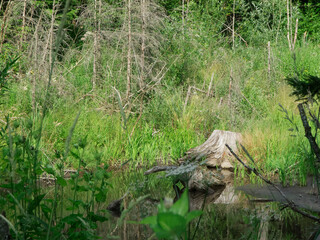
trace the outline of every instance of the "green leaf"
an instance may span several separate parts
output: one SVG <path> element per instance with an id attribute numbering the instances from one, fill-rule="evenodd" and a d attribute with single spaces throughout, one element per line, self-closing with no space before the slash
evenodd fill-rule
<path id="1" fill-rule="evenodd" d="M 95 178 L 99 180 L 102 180 L 104 177 L 105 170 L 101 169 L 98 169 L 95 173 Z"/>
<path id="2" fill-rule="evenodd" d="M 193 219 L 198 217 L 202 215 L 203 212 L 199 210 L 195 210 L 197 211 L 192 211 L 187 214 L 185 218 L 187 223 L 188 223 L 193 220 Z"/>
<path id="3" fill-rule="evenodd" d="M 45 194 L 40 194 L 42 195 L 39 195 L 29 203 L 28 209 L 28 213 L 31 214 L 34 209 L 38 207 L 42 199 L 44 198 Z"/>
<path id="4" fill-rule="evenodd" d="M 67 181 L 63 178 L 59 176 L 57 176 L 57 182 L 60 186 L 64 187 L 67 186 Z"/>
<path id="5" fill-rule="evenodd" d="M 95 212 L 90 212 L 89 211 L 88 216 L 87 218 L 94 222 L 99 222 L 97 221 L 102 222 L 109 220 L 108 219 L 108 218 L 104 216 L 93 213 Z"/>
<path id="6" fill-rule="evenodd" d="M 49 220 L 49 215 L 51 212 L 51 208 L 50 208 L 46 205 L 45 204 L 41 204 L 41 208 L 42 212 L 47 219 Z"/>
<path id="7" fill-rule="evenodd" d="M 179 236 L 186 231 L 187 222 L 186 222 L 185 218 L 180 215 L 179 215 L 169 212 L 165 213 L 159 213 L 157 216 L 157 221 L 159 225 L 165 232 L 169 233 L 173 236 Z"/>
<path id="8" fill-rule="evenodd" d="M 157 224 L 157 216 L 150 216 L 145 218 L 140 221 L 140 224 L 155 225 Z"/>
<path id="9" fill-rule="evenodd" d="M 72 151 L 70 151 L 70 154 L 76 159 L 80 159 L 80 156 L 76 153 Z"/>
<path id="10" fill-rule="evenodd" d="M 82 216 L 81 214 L 71 214 L 67 216 L 62 219 L 61 218 L 61 222 L 70 224 L 79 223 L 79 217 L 83 217 Z"/>
<path id="11" fill-rule="evenodd" d="M 55 175 L 55 170 L 54 170 L 52 165 L 49 164 L 48 163 L 44 169 L 46 173 L 50 174 Z"/>
<path id="12" fill-rule="evenodd" d="M 158 209 L 159 214 L 160 213 L 163 212 L 167 212 L 168 211 L 167 208 L 166 208 L 164 203 L 162 199 L 159 205 L 158 203 L 158 207 L 157 205 Z"/>
<path id="13" fill-rule="evenodd" d="M 76 186 L 71 188 L 71 189 L 76 191 L 79 192 L 88 192 L 90 190 L 89 186 L 85 185 L 78 185 Z"/>
<path id="14" fill-rule="evenodd" d="M 105 202 L 106 200 L 106 193 L 102 192 L 104 191 L 99 191 L 95 196 L 96 201 L 99 202 Z"/>
<path id="15" fill-rule="evenodd" d="M 188 191 L 184 191 L 184 192 L 179 200 L 170 208 L 170 212 L 172 212 L 179 215 L 184 216 L 188 213 L 189 206 Z"/>
<path id="16" fill-rule="evenodd" d="M 80 206 L 85 204 L 84 203 L 84 202 L 80 200 L 77 200 L 69 199 L 70 202 L 72 202 L 72 206 L 68 207 L 67 210 L 75 210 L 79 209 Z"/>

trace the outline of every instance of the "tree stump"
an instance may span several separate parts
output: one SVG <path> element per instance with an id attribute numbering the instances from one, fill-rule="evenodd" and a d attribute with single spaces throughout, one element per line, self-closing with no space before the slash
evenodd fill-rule
<path id="1" fill-rule="evenodd" d="M 242 137 L 240 133 L 230 132 L 231 131 L 214 130 L 210 137 L 201 145 L 187 151 L 185 156 L 179 159 L 180 166 L 156 166 L 144 173 L 146 175 L 162 171 L 166 171 L 168 176 L 178 176 L 187 173 L 189 178 L 188 183 L 188 187 L 190 190 L 201 191 L 209 191 L 210 194 L 213 193 L 221 193 L 225 186 L 233 182 L 233 168 L 234 170 L 233 161 L 234 163 L 233 157 L 225 145 L 228 144 L 234 152 L 238 153 L 237 143 L 241 143 Z M 205 160 L 204 164 L 199 165 L 200 160 Z M 219 194 L 216 195 L 219 197 Z"/>
<path id="2" fill-rule="evenodd" d="M 240 133 L 218 130 L 214 130 L 210 137 L 201 145 L 191 149 L 186 152 L 186 155 L 179 160 L 180 163 L 188 161 L 195 161 L 203 159 L 206 159 L 205 165 L 209 167 L 218 167 L 224 169 L 234 169 L 233 164 L 232 155 L 226 147 L 225 145 L 228 144 L 236 153 L 238 152 L 237 143 L 241 143 L 242 137 Z"/>

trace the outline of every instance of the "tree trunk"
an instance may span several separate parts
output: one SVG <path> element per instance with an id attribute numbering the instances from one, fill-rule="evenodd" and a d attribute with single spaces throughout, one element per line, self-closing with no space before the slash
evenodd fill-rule
<path id="1" fill-rule="evenodd" d="M 291 29 L 290 18 L 290 4 L 289 0 L 287 0 L 287 37 L 289 48 L 289 50 L 292 50 L 291 42 L 290 27 Z"/>
<path id="2" fill-rule="evenodd" d="M 141 0 L 141 15 L 142 27 L 141 44 L 141 62 L 140 79 L 140 89 L 143 89 L 144 85 L 144 81 L 145 65 L 145 44 L 146 26 L 145 12 L 146 10 L 146 4 L 145 0 Z"/>
<path id="3" fill-rule="evenodd" d="M 43 9 L 42 8 L 39 19 L 36 26 L 34 36 L 34 42 L 35 40 L 33 51 L 31 47 L 30 51 L 30 55 L 29 53 L 30 58 L 33 58 L 33 70 L 37 72 L 39 71 L 38 62 L 38 53 L 37 55 L 38 47 L 38 31 L 40 24 L 42 20 L 43 13 Z M 33 113 L 36 113 L 36 106 L 37 108 L 36 102 L 36 98 L 37 92 L 36 94 L 37 78 L 38 74 L 34 73 L 33 75 L 32 82 L 32 89 L 31 93 L 32 103 L 32 107 Z"/>
<path id="4" fill-rule="evenodd" d="M 311 128 L 308 122 L 308 120 L 305 112 L 304 107 L 302 103 L 298 104 L 298 107 L 300 115 L 305 131 L 305 136 L 308 140 L 310 144 L 311 148 L 315 155 L 318 162 L 320 162 L 320 149 L 316 142 L 316 138 L 312 135 Z"/>
<path id="5" fill-rule="evenodd" d="M 1 0 L 0 5 L 0 11 L 1 11 L 3 4 L 4 0 Z"/>
<path id="6" fill-rule="evenodd" d="M 235 47 L 235 0 L 233 2 L 233 15 L 232 30 L 232 41 L 233 45 L 232 46 L 234 51 Z"/>
<path id="7" fill-rule="evenodd" d="M 97 41 L 97 33 L 98 29 L 97 18 L 97 0 L 94 0 L 94 23 L 95 29 L 94 36 L 93 57 L 93 69 L 92 84 L 92 88 L 94 91 L 96 87 L 97 77 L 97 49 L 98 51 L 97 46 L 98 42 Z"/>
<path id="8" fill-rule="evenodd" d="M 0 53 L 2 52 L 2 48 L 5 35 L 7 26 L 7 21 L 8 17 L 10 14 L 12 2 L 13 1 L 9 0 L 8 5 L 7 3 L 6 9 L 4 13 L 3 19 L 3 23 L 1 27 L 0 40 Z"/>
<path id="9" fill-rule="evenodd" d="M 51 19 L 51 24 L 47 39 L 43 54 L 42 59 L 41 65 L 43 65 L 46 61 L 46 57 L 49 49 L 49 66 L 51 66 L 52 59 L 51 59 L 53 43 L 53 38 L 54 26 L 56 13 L 55 4 L 55 0 L 53 1 L 53 5 Z M 49 48 L 50 45 L 50 50 Z"/>
<path id="10" fill-rule="evenodd" d="M 182 25 L 184 29 L 185 14 L 185 0 L 182 0 Z"/>
<path id="11" fill-rule="evenodd" d="M 128 12 L 128 23 L 127 21 L 128 27 L 128 42 L 127 59 L 127 83 L 126 98 L 128 102 L 129 98 L 131 91 L 131 44 L 132 46 L 131 40 L 132 42 L 131 37 L 131 0 L 128 0 L 127 10 Z"/>
<path id="12" fill-rule="evenodd" d="M 24 0 L 24 7 L 22 15 L 22 28 L 21 32 L 22 31 L 21 35 L 19 48 L 20 48 L 21 50 L 22 46 L 24 40 L 24 36 L 26 21 L 26 14 L 27 0 Z"/>

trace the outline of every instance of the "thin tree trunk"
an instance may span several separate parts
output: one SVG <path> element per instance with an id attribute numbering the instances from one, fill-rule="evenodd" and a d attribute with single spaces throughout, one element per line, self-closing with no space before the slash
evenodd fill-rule
<path id="1" fill-rule="evenodd" d="M 101 69 L 100 67 L 101 65 L 100 61 L 101 57 L 100 49 L 100 45 L 101 27 L 101 20 L 102 6 L 102 2 L 103 1 L 99 0 L 97 22 L 96 42 L 96 84 L 100 85 L 99 84 L 101 79 Z"/>
<path id="2" fill-rule="evenodd" d="M 304 107 L 302 103 L 301 103 L 297 105 L 299 106 L 298 107 L 301 119 L 304 127 L 305 133 L 305 135 L 309 142 L 312 150 L 316 157 L 316 159 L 319 163 L 320 161 L 320 149 L 317 143 L 315 138 L 312 134 L 311 128 L 308 122 L 308 120 L 305 112 Z"/>
<path id="3" fill-rule="evenodd" d="M 19 48 L 21 49 L 22 48 L 22 44 L 24 40 L 25 25 L 26 23 L 26 14 L 27 0 L 24 0 L 24 7 L 22 15 L 22 31 L 21 35 Z"/>
<path id="4" fill-rule="evenodd" d="M 95 31 L 94 36 L 93 59 L 93 69 L 92 86 L 93 91 L 96 87 L 97 77 L 97 68 L 96 64 L 97 60 L 97 27 L 98 29 L 97 22 L 97 0 L 94 0 L 94 19 Z"/>
<path id="5" fill-rule="evenodd" d="M 189 6 L 189 0 L 186 0 L 186 6 L 185 19 L 186 24 L 188 21 Z"/>
<path id="6" fill-rule="evenodd" d="M 35 10 L 35 4 L 33 4 L 32 0 L 30 3 L 30 15 L 29 19 L 33 19 L 33 17 Z M 33 25 L 32 21 L 28 21 L 29 25 L 28 23 L 28 26 L 32 25 L 30 26 L 34 26 Z M 43 11 L 41 8 L 41 13 Z"/>
<path id="7" fill-rule="evenodd" d="M 232 130 L 234 123 L 234 112 L 232 100 L 232 90 L 233 74 L 233 70 L 231 67 L 230 74 L 229 90 L 228 99 L 228 104 L 230 112 L 230 127 Z"/>
<path id="8" fill-rule="evenodd" d="M 144 85 L 144 81 L 145 65 L 145 43 L 146 25 L 145 13 L 146 9 L 146 4 L 145 0 L 141 0 L 141 11 L 142 29 L 142 37 L 141 42 L 142 40 L 141 47 L 141 63 L 140 80 L 140 89 L 143 89 Z"/>
<path id="9" fill-rule="evenodd" d="M 297 38 L 298 26 L 298 17 L 296 20 L 295 33 L 293 43 L 293 50 L 294 50 Z"/>
<path id="10" fill-rule="evenodd" d="M 126 97 L 128 101 L 129 99 L 129 98 L 131 91 L 131 43 L 132 45 L 131 40 L 132 42 L 131 37 L 132 37 L 131 34 L 131 0 L 128 0 L 127 10 L 128 12 L 128 43 L 127 60 L 127 86 Z"/>
<path id="11" fill-rule="evenodd" d="M 0 12 L 1 10 L 3 5 L 3 1 L 5 0 L 1 0 L 0 5 Z"/>
<path id="12" fill-rule="evenodd" d="M 42 63 L 42 66 L 45 62 L 48 51 L 49 46 L 50 44 L 50 48 L 49 55 L 50 53 L 49 60 L 49 66 L 51 66 L 51 55 L 52 49 L 53 37 L 54 25 L 56 13 L 55 6 L 55 0 L 53 1 L 53 5 L 51 19 L 51 23 L 50 28 L 47 39 L 43 54 L 42 59 L 41 65 Z"/>
<path id="13" fill-rule="evenodd" d="M 214 76 L 214 72 L 212 72 L 211 78 L 208 89 L 207 96 L 208 98 L 210 95 L 210 94 L 213 82 Z"/>
<path id="14" fill-rule="evenodd" d="M 279 14 L 279 19 L 276 35 L 276 45 L 278 42 L 278 37 L 280 29 L 282 17 L 282 13 L 280 9 Z"/>
<path id="15" fill-rule="evenodd" d="M 307 31 L 305 31 L 303 35 L 303 46 L 305 47 L 307 45 L 306 42 L 307 35 Z"/>
<path id="16" fill-rule="evenodd" d="M 292 27 L 293 23 L 293 7 L 292 0 L 290 0 L 290 32 L 291 46 L 292 48 L 293 39 L 292 41 L 293 37 L 293 31 Z"/>
<path id="17" fill-rule="evenodd" d="M 289 7 L 290 3 L 289 0 L 287 0 L 287 37 L 288 41 L 289 49 L 292 50 L 291 44 L 290 31 L 290 5 Z"/>
<path id="18" fill-rule="evenodd" d="M 101 27 L 101 21 L 102 7 L 102 0 L 99 0 L 99 6 L 98 15 L 99 13 L 98 20 L 98 29 L 99 37 L 100 39 Z"/>
<path id="19" fill-rule="evenodd" d="M 35 41 L 34 50 L 31 49 L 30 53 L 30 57 L 32 57 L 32 53 L 34 53 L 33 55 L 34 61 L 33 59 L 34 64 L 34 68 L 33 66 L 35 72 L 38 72 L 37 64 L 38 62 L 38 53 L 37 55 L 38 47 L 38 31 L 40 24 L 42 20 L 43 10 L 43 8 L 42 8 L 38 22 L 35 29 L 34 37 Z M 36 82 L 38 74 L 34 73 L 33 75 L 32 84 L 31 99 L 32 97 L 32 108 L 34 115 L 36 112 L 36 90 L 37 82 Z"/>
<path id="20" fill-rule="evenodd" d="M 182 25 L 184 29 L 185 14 L 185 0 L 182 0 Z"/>
<path id="21" fill-rule="evenodd" d="M 192 87 L 190 85 L 187 92 L 187 94 L 184 105 L 183 109 L 183 113 L 185 113 L 188 101 L 191 94 Z"/>
<path id="22" fill-rule="evenodd" d="M 235 0 L 233 2 L 233 16 L 232 31 L 232 35 L 233 49 L 235 49 Z"/>
<path id="23" fill-rule="evenodd" d="M 1 27 L 0 42 L 0 54 L 2 51 L 2 47 L 3 43 L 6 30 L 7 24 L 7 19 L 11 9 L 12 2 L 13 1 L 9 0 L 8 5 L 7 3 L 6 9 L 4 13 L 3 19 L 3 23 Z"/>
<path id="24" fill-rule="evenodd" d="M 270 41 L 268 41 L 268 75 L 270 81 L 271 79 L 271 48 Z"/>
<path id="25" fill-rule="evenodd" d="M 232 86 L 233 74 L 233 70 L 231 67 L 230 74 L 229 88 L 228 101 L 228 105 L 231 110 L 231 104 L 232 98 L 231 94 L 232 96 Z"/>

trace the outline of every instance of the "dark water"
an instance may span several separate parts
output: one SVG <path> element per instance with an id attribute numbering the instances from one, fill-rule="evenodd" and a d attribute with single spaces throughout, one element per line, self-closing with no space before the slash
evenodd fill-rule
<path id="1" fill-rule="evenodd" d="M 204 212 L 202 217 L 194 239 L 257 239 L 261 240 L 274 239 L 296 239 L 298 240 L 309 239 L 313 232 L 314 232 L 320 227 L 312 221 L 286 208 L 282 210 L 280 204 L 276 202 L 270 202 L 264 200 L 271 200 L 271 195 L 250 196 L 242 191 L 236 190 L 231 183 L 225 187 L 214 192 L 209 195 L 201 192 L 190 192 L 190 205 L 191 209 L 201 209 L 204 204 Z M 135 176 L 134 182 L 129 176 L 118 176 L 120 181 L 123 180 L 123 183 L 136 182 L 142 189 L 136 189 L 137 193 L 131 194 L 124 198 L 123 204 L 127 209 L 131 202 L 144 194 L 150 194 L 150 198 L 138 204 L 130 210 L 122 224 L 118 224 L 119 218 L 111 215 L 109 221 L 100 225 L 99 229 L 100 235 L 103 239 L 111 239 L 115 237 L 119 239 L 147 239 L 152 235 L 152 231 L 146 226 L 132 223 L 133 222 L 138 222 L 146 216 L 155 215 L 157 211 L 158 200 L 166 196 L 174 198 L 175 193 L 172 187 L 172 182 L 164 179 L 153 179 L 146 183 L 144 178 Z M 191 234 L 195 231 L 197 219 L 191 223 L 190 230 Z M 122 195 L 121 194 L 113 198 L 113 200 Z M 259 185 L 256 189 L 263 189 Z M 255 193 L 253 185 L 251 189 Z M 302 194 L 298 192 L 298 197 Z M 255 197 L 259 197 L 258 201 Z"/>

